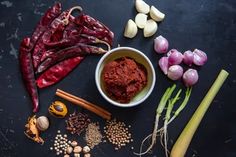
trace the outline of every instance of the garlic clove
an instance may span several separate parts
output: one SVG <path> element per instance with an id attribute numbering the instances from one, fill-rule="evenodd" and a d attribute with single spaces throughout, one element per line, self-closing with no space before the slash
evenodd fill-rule
<path id="1" fill-rule="evenodd" d="M 124 33 L 124 36 L 128 38 L 132 38 L 136 36 L 137 32 L 138 31 L 137 26 L 133 20 L 129 19 L 126 25 Z"/>
<path id="2" fill-rule="evenodd" d="M 144 37 L 149 37 L 155 34 L 158 28 L 158 26 L 156 22 L 154 20 L 150 19 L 146 22 L 145 28 L 144 26 L 144 30 L 143 34 L 144 32 Z"/>
<path id="3" fill-rule="evenodd" d="M 135 3 L 136 10 L 140 13 L 148 14 L 150 10 L 150 6 L 142 0 L 136 0 Z"/>
<path id="4" fill-rule="evenodd" d="M 151 18 L 156 21 L 158 22 L 162 21 L 165 17 L 165 14 L 161 12 L 156 8 L 153 6 L 151 6 L 150 13 Z"/>
<path id="5" fill-rule="evenodd" d="M 143 29 L 145 27 L 147 20 L 147 15 L 142 13 L 138 13 L 135 18 L 135 22 L 138 27 L 138 28 Z"/>

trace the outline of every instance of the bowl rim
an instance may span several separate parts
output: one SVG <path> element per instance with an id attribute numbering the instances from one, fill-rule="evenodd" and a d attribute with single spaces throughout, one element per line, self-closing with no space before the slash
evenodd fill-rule
<path id="1" fill-rule="evenodd" d="M 156 76 L 154 68 L 150 60 L 144 53 L 137 49 L 130 47 L 117 47 L 112 49 L 103 55 L 99 61 L 96 67 L 95 74 L 95 81 L 97 88 L 99 92 L 105 100 L 106 100 L 113 105 L 120 107 L 126 108 L 136 106 L 140 104 L 146 100 L 149 97 L 153 90 L 155 85 L 156 80 Z M 120 51 L 121 50 L 128 50 L 133 51 L 137 53 L 143 57 L 147 62 L 150 67 L 152 76 L 153 76 L 152 81 L 150 88 L 144 97 L 139 100 L 135 102 L 127 103 L 120 103 L 113 100 L 106 95 L 103 91 L 100 84 L 98 77 L 100 77 L 99 74 L 99 69 L 100 69 L 102 64 L 107 57 L 108 56 L 116 51 Z"/>

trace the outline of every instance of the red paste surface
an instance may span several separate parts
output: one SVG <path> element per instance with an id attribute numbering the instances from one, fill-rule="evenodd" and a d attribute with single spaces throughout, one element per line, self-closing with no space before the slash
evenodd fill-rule
<path id="1" fill-rule="evenodd" d="M 140 91 L 146 86 L 147 82 L 147 71 L 145 67 L 141 64 L 137 63 L 134 59 L 126 57 L 121 57 L 123 58 L 120 58 L 110 62 L 104 66 L 104 68 L 102 72 L 102 78 L 104 82 L 105 89 L 109 96 L 113 99 L 121 103 L 127 103 Z"/>

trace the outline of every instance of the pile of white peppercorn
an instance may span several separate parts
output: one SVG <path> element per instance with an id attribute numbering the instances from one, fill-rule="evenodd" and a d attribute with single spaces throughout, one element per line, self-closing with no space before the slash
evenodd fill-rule
<path id="1" fill-rule="evenodd" d="M 64 157 L 70 157 L 70 155 L 76 157 L 81 157 L 81 154 L 83 154 L 83 157 L 91 157 L 90 151 L 90 147 L 88 146 L 86 146 L 82 147 L 77 144 L 79 143 L 75 141 L 71 141 L 67 139 L 67 134 L 62 135 L 59 129 L 56 136 L 55 137 L 54 144 L 53 146 L 55 147 L 50 147 L 50 150 L 54 150 L 56 151 L 56 155 L 64 154 Z"/>
<path id="2" fill-rule="evenodd" d="M 124 122 L 119 122 L 114 119 L 115 120 L 107 121 L 105 128 L 104 126 L 104 131 L 109 142 L 110 142 L 115 145 L 115 150 L 117 150 L 129 143 L 134 141 L 131 138 L 131 133 L 130 133 L 128 128 L 132 127 L 130 125 L 127 127 Z"/>
<path id="3" fill-rule="evenodd" d="M 66 134 L 62 135 L 60 131 L 61 130 L 58 130 L 54 140 L 54 144 L 53 146 L 55 147 L 50 147 L 50 150 L 55 150 L 57 155 L 63 154 L 65 153 L 68 146 L 69 146 L 69 142 L 67 138 L 67 135 Z"/>

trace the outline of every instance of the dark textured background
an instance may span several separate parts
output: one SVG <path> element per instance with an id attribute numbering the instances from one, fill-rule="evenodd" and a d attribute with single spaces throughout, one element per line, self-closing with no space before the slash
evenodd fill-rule
<path id="1" fill-rule="evenodd" d="M 134 18 L 136 11 L 134 8 L 134 1 L 120 0 L 83 0 L 79 1 L 73 0 L 62 0 L 64 10 L 78 4 L 83 7 L 84 12 L 98 19 L 111 28 L 115 34 L 114 48 L 118 45 L 134 47 L 144 52 L 151 60 L 156 70 L 157 80 L 155 88 L 152 94 L 144 103 L 139 106 L 134 108 L 122 109 L 112 106 L 103 99 L 99 93 L 95 85 L 94 76 L 95 68 L 100 56 L 95 56 L 87 57 L 71 74 L 58 84 L 46 89 L 40 91 L 40 100 L 41 108 L 37 115 L 48 115 L 47 109 L 51 102 L 57 99 L 54 95 L 56 89 L 60 88 L 64 90 L 77 95 L 97 104 L 111 111 L 116 118 L 132 125 L 134 143 L 119 151 L 115 151 L 110 144 L 102 144 L 92 151 L 93 156 L 100 157 L 129 157 L 134 156 L 129 148 L 133 145 L 136 151 L 140 143 L 143 138 L 152 131 L 156 105 L 164 91 L 168 87 L 172 84 L 165 76 L 161 74 L 160 70 L 157 66 L 157 61 L 160 57 L 153 52 L 153 41 L 154 37 L 161 34 L 169 40 L 170 48 L 176 48 L 181 51 L 197 48 L 204 50 L 208 54 L 209 60 L 206 65 L 199 70 L 200 79 L 198 84 L 194 88 L 189 104 L 181 114 L 169 127 L 170 149 L 172 144 L 177 138 L 181 131 L 204 96 L 219 72 L 223 68 L 229 71 L 230 75 L 209 109 L 195 135 L 187 152 L 187 157 L 236 157 L 236 110 L 234 97 L 236 92 L 236 18 L 236 0 L 177 0 L 164 0 L 156 1 L 146 0 L 150 5 L 154 5 L 166 14 L 165 20 L 159 25 L 159 29 L 155 36 L 145 39 L 140 29 L 135 39 L 130 40 L 123 37 L 124 26 L 129 18 Z M 22 38 L 31 34 L 41 16 L 49 6 L 53 5 L 54 1 L 40 0 L 31 1 L 29 0 L 11 0 L 7 1 L 1 0 L 0 5 L 0 102 L 0 156 L 25 157 L 29 157 L 56 156 L 49 149 L 57 129 L 61 129 L 65 133 L 64 124 L 64 120 L 54 118 L 49 116 L 51 123 L 50 129 L 41 135 L 46 141 L 45 145 L 41 146 L 27 139 L 23 133 L 25 124 L 28 118 L 31 114 L 31 103 L 22 82 L 19 69 L 18 54 L 19 43 Z M 146 155 L 151 157 L 164 156 L 163 150 L 159 143 L 155 145 L 153 154 Z M 99 122 L 104 126 L 104 121 L 93 114 L 89 113 L 92 119 Z M 67 102 L 70 112 L 78 108 Z M 83 143 L 82 137 L 73 136 L 74 139 L 78 139 Z"/>

